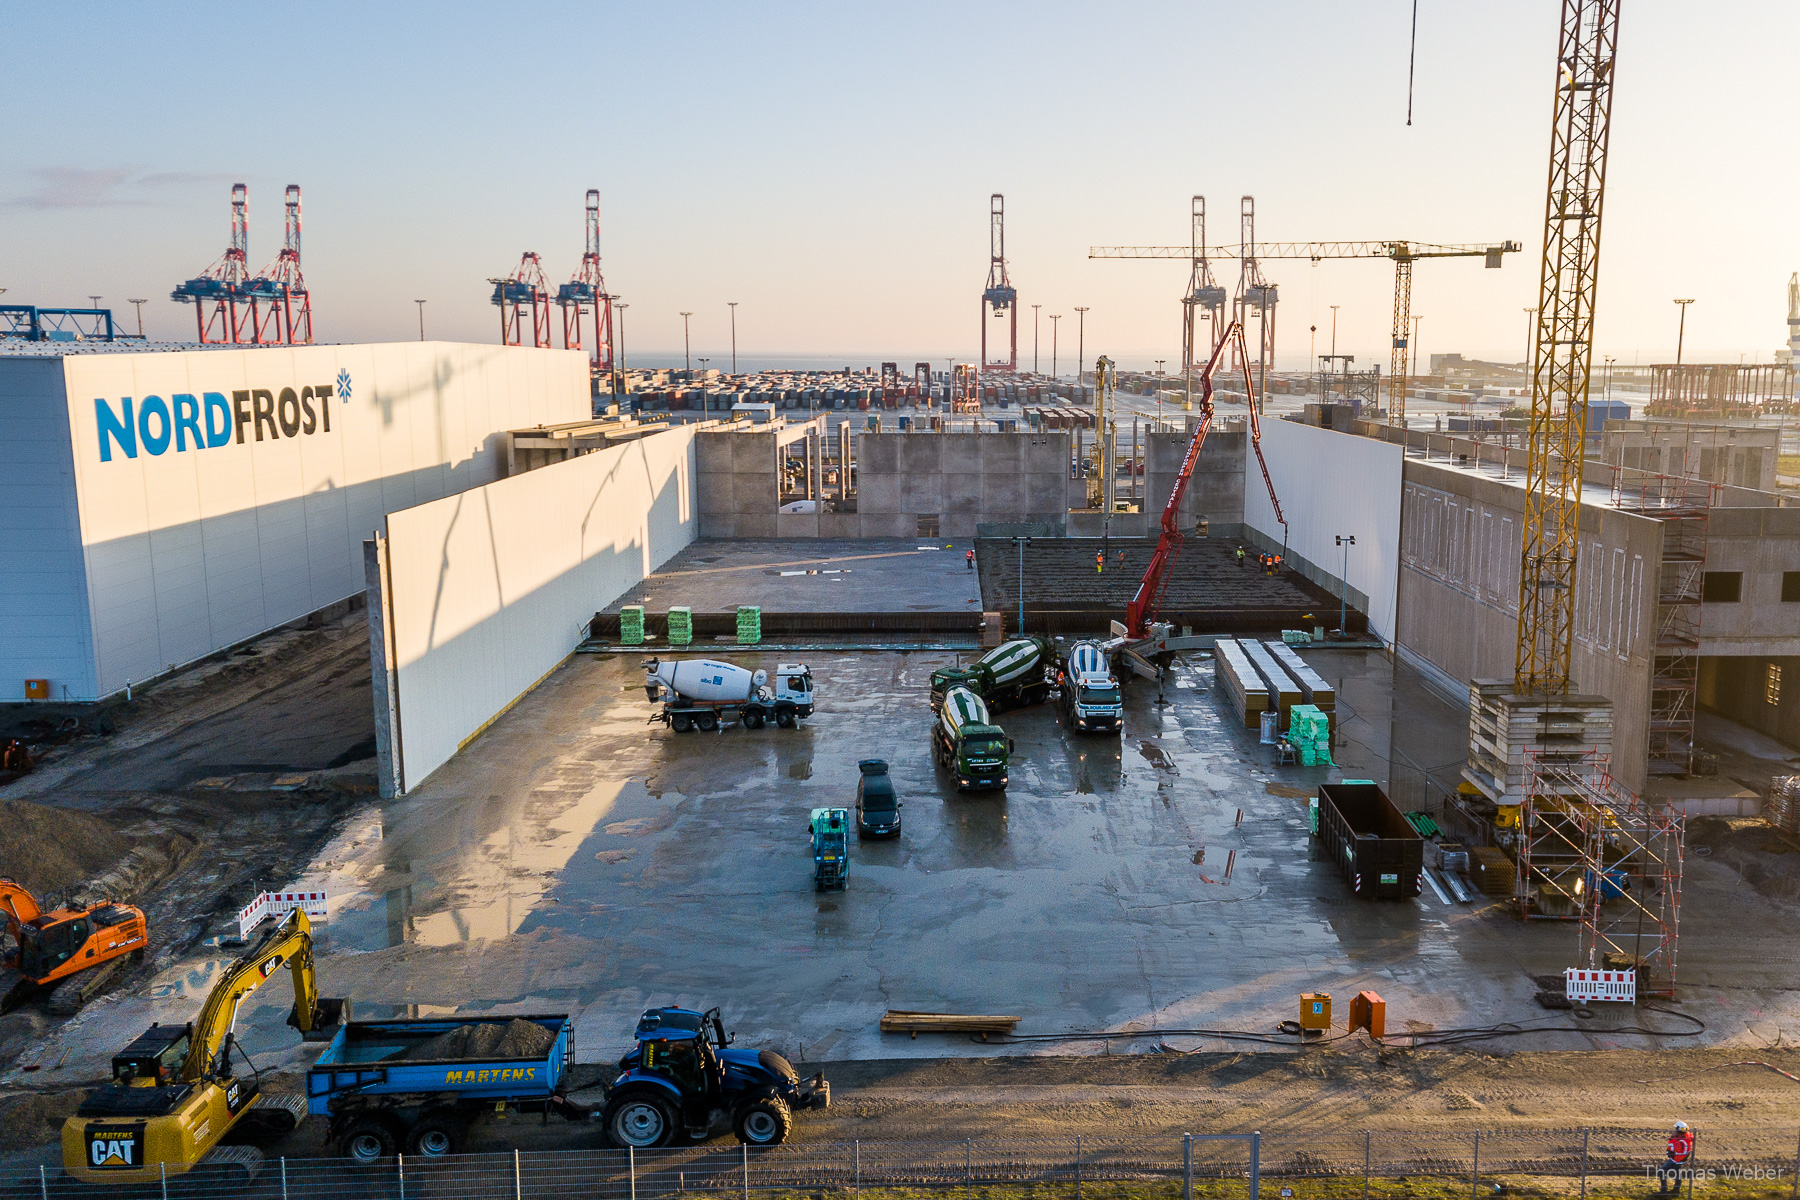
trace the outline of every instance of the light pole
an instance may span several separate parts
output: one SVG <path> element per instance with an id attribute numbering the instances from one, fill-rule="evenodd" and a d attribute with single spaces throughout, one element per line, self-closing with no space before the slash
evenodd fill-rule
<path id="1" fill-rule="evenodd" d="M 1617 360 L 1614 356 L 1606 356 L 1604 360 L 1606 368 L 1605 391 L 1605 398 L 1609 403 L 1611 399 L 1612 364 Z"/>
<path id="2" fill-rule="evenodd" d="M 1424 360 L 1417 354 L 1418 340 L 1418 324 L 1422 319 L 1422 315 L 1415 315 L 1411 318 L 1413 325 L 1410 356 L 1413 363 L 1422 365 Z M 1405 388 L 1405 381 L 1401 380 L 1399 386 Z"/>
<path id="3" fill-rule="evenodd" d="M 727 302 L 731 312 L 731 341 L 732 363 L 732 373 L 735 377 L 738 373 L 736 351 L 735 328 L 735 312 L 738 302 Z"/>
<path id="4" fill-rule="evenodd" d="M 1053 322 L 1053 366 L 1052 375 L 1053 379 L 1057 377 L 1059 322 L 1062 314 L 1052 314 L 1049 319 Z"/>
<path id="5" fill-rule="evenodd" d="M 617 302 L 615 296 L 613 308 L 618 317 L 617 340 L 617 364 L 616 369 L 622 390 L 621 397 L 629 397 L 628 381 L 626 373 L 625 344 L 625 327 L 624 310 L 629 306 L 625 303 Z"/>
<path id="6" fill-rule="evenodd" d="M 423 299 L 415 299 L 414 303 L 417 305 L 419 332 L 419 341 L 425 341 L 425 333 L 423 321 L 423 307 L 427 300 Z"/>
<path id="7" fill-rule="evenodd" d="M 1032 307 L 1034 311 L 1033 326 L 1033 375 L 1039 374 L 1039 310 L 1042 306 L 1035 303 Z"/>
<path id="8" fill-rule="evenodd" d="M 1355 535 L 1336 535 L 1337 545 L 1343 548 L 1343 572 L 1340 579 L 1340 632 L 1347 635 L 1347 566 L 1348 548 L 1356 544 Z"/>
<path id="9" fill-rule="evenodd" d="M 1031 536 L 1013 536 L 1010 540 L 1017 549 L 1018 553 L 1019 583 L 1019 604 L 1018 633 L 1023 636 L 1024 630 L 1024 595 L 1023 550 L 1033 542 Z"/>
<path id="10" fill-rule="evenodd" d="M 128 299 L 128 303 L 133 304 L 136 309 L 137 316 L 138 332 L 140 339 L 144 338 L 144 332 L 141 307 L 143 303 L 147 302 L 147 298 L 141 298 L 137 299 Z"/>
<path id="11" fill-rule="evenodd" d="M 1077 383 L 1079 384 L 1083 382 L 1085 312 L 1089 310 L 1087 306 L 1076 306 L 1075 310 L 1078 314 L 1078 344 L 1077 367 Z"/>
<path id="12" fill-rule="evenodd" d="M 91 306 L 95 309 L 99 309 L 99 302 L 103 297 L 99 295 L 90 295 L 90 299 L 92 303 Z"/>
<path id="13" fill-rule="evenodd" d="M 703 386 L 702 388 L 703 408 L 703 420 L 710 419 L 710 390 Z M 702 366 L 702 375 L 704 375 L 709 359 L 704 357 L 700 359 Z"/>
<path id="14" fill-rule="evenodd" d="M 685 311 L 680 313 L 684 320 L 684 369 L 691 372 L 691 341 L 689 335 L 691 312 Z"/>
<path id="15" fill-rule="evenodd" d="M 1157 368 L 1157 375 L 1160 376 L 1163 374 L 1163 369 L 1164 363 L 1168 360 L 1154 360 Z"/>
<path id="16" fill-rule="evenodd" d="M 1334 361 L 1336 357 L 1336 347 L 1337 315 L 1340 305 L 1330 305 L 1332 316 L 1331 341 L 1331 351 Z"/>
<path id="17" fill-rule="evenodd" d="M 1535 336 L 1535 316 L 1539 310 L 1527 307 L 1522 310 L 1527 316 L 1527 352 L 1523 360 L 1525 372 L 1528 378 L 1534 374 L 1534 362 L 1536 341 Z"/>
<path id="18" fill-rule="evenodd" d="M 1685 331 L 1685 316 L 1688 306 L 1694 302 L 1693 298 L 1678 299 L 1674 301 L 1680 308 L 1680 325 L 1678 333 L 1678 346 L 1676 360 L 1676 366 L 1681 365 Z"/>

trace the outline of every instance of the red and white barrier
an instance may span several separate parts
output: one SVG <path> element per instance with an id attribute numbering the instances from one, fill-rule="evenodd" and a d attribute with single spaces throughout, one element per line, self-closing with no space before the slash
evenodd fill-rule
<path id="1" fill-rule="evenodd" d="M 1578 1003 L 1601 1002 L 1636 1003 L 1637 972 L 1630 970 L 1599 970 L 1571 968 L 1565 971 L 1565 995 L 1569 1001 Z"/>
<path id="2" fill-rule="evenodd" d="M 250 932 L 266 919 L 282 916 L 296 908 L 303 909 L 311 920 L 319 921 L 327 918 L 327 896 L 323 890 L 268 893 L 261 893 L 238 912 L 237 917 L 241 938 L 247 938 Z"/>

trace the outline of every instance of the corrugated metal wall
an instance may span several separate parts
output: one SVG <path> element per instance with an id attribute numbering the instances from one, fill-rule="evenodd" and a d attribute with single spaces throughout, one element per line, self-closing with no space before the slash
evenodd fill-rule
<path id="1" fill-rule="evenodd" d="M 23 701 L 25 679 L 49 679 L 52 699 L 86 699 L 94 693 L 94 662 L 62 369 L 57 359 L 0 359 L 0 545 L 4 546 L 4 569 L 0 569 L 0 701 Z"/>
<path id="2" fill-rule="evenodd" d="M 387 512 L 455 493 L 500 477 L 499 432 L 534 424 L 585 419 L 592 414 L 585 357 L 577 353 L 422 341 L 411 343 L 69 356 L 63 363 L 96 667 L 85 699 L 110 693 L 364 590 L 360 545 Z"/>

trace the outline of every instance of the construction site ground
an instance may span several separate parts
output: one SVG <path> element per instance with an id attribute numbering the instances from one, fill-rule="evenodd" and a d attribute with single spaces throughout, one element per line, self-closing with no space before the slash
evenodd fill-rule
<path id="1" fill-rule="evenodd" d="M 1340 691 L 1336 767 L 1279 767 L 1213 687 L 1210 659 L 1180 661 L 1164 693 L 1133 685 L 1122 739 L 1069 736 L 1050 705 L 1000 715 L 1018 750 L 1008 793 L 957 795 L 927 756 L 929 671 L 958 657 L 931 651 L 810 654 L 820 711 L 800 729 L 676 735 L 650 719 L 638 656 L 575 657 L 406 798 L 382 803 L 371 794 L 367 637 L 356 613 L 322 629 L 277 634 L 246 655 L 138 694 L 107 737 L 76 738 L 0 798 L 60 808 L 70 829 L 125 838 L 59 870 L 101 874 L 106 852 L 145 848 L 143 874 L 117 891 L 146 904 L 157 936 L 150 962 L 67 1022 L 27 1009 L 0 1020 L 0 1126 L 27 1163 L 116 1051 L 153 1021 L 189 1020 L 229 954 L 208 944 L 259 887 L 323 886 L 333 898 L 318 946 L 321 989 L 366 1016 L 565 1011 L 575 1014 L 579 1081 L 601 1078 L 626 1045 L 637 1013 L 652 1004 L 721 1005 L 741 1044 L 772 1048 L 843 1081 L 837 1108 L 799 1123 L 800 1136 L 890 1138 L 1263 1126 L 1279 1121 L 1436 1127 L 1645 1119 L 1644 1090 L 1691 1116 L 1714 1104 L 1750 1120 L 1788 1120 L 1797 1084 L 1737 1061 L 1784 1063 L 1800 1031 L 1800 981 L 1786 851 L 1764 839 L 1689 858 L 1676 1007 L 1705 1021 L 1703 1032 L 1648 1009 L 1596 1007 L 1590 1017 L 1537 1007 L 1538 980 L 1574 963 L 1573 925 L 1518 921 L 1500 902 L 1357 901 L 1306 835 L 1306 799 L 1322 779 L 1375 777 L 1403 796 L 1422 794 L 1424 776 L 1454 783 L 1467 715 L 1379 651 L 1319 649 L 1307 657 Z M 1106 1042 L 1086 1035 L 1119 1028 L 1270 1031 L 1296 1013 L 1300 991 L 1330 991 L 1340 1034 L 1349 998 L 1366 987 L 1386 998 L 1390 1034 L 1516 1022 L 1549 1028 L 1447 1050 L 1371 1049 L 1358 1036 L 1307 1049 L 1174 1031 Z M 886 758 L 906 807 L 898 840 L 854 842 L 848 891 L 815 893 L 805 824 L 812 806 L 852 804 L 858 758 Z M 279 980 L 248 998 L 236 1031 L 272 1087 L 295 1087 L 311 1053 L 284 1024 L 291 998 Z M 1007 1045 L 879 1033 L 885 1008 L 1019 1014 L 1019 1032 L 1054 1039 Z M 494 1144 L 590 1145 L 598 1130 L 493 1128 Z M 321 1153 L 317 1136 L 304 1130 L 276 1152 Z M 3 862 L 30 860 L 11 824 Z"/>

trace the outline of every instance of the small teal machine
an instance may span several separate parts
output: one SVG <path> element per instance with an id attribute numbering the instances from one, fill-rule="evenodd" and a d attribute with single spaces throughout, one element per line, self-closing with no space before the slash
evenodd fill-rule
<path id="1" fill-rule="evenodd" d="M 847 857 L 849 814 L 846 808 L 817 808 L 812 810 L 809 829 L 812 839 L 814 864 L 813 879 L 816 891 L 843 890 L 847 887 L 848 869 Z"/>

